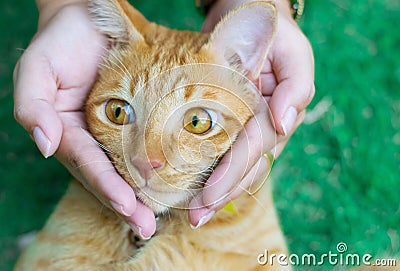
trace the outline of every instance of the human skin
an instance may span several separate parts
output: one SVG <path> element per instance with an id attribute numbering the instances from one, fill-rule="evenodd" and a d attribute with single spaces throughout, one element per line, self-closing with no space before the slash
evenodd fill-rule
<path id="1" fill-rule="evenodd" d="M 271 168 L 273 161 L 262 154 L 270 152 L 275 159 L 279 155 L 293 132 L 303 120 L 306 106 L 311 102 L 315 92 L 314 81 L 314 58 L 310 44 L 292 17 L 288 0 L 277 0 L 276 5 L 278 16 L 278 23 L 274 42 L 266 60 L 259 79 L 256 83 L 266 102 L 258 108 L 254 117 L 246 124 L 245 128 L 231 149 L 224 157 L 208 180 L 202 194 L 198 195 L 191 203 L 191 210 L 189 214 L 190 221 L 194 227 L 198 227 L 205 223 L 211 218 L 213 213 L 223 207 L 230 201 L 238 196 L 249 187 L 249 185 Z M 219 0 L 211 9 L 203 25 L 203 31 L 211 31 L 223 14 L 251 0 Z"/>
<path id="2" fill-rule="evenodd" d="M 55 155 L 81 183 L 107 206 L 112 208 L 122 216 L 135 232 L 146 238 L 154 234 L 156 227 L 155 217 L 152 211 L 135 198 L 133 190 L 118 174 L 105 154 L 86 130 L 82 108 L 88 92 L 96 78 L 97 68 L 108 45 L 107 38 L 97 32 L 89 17 L 85 0 L 37 0 L 39 15 L 38 31 L 16 65 L 14 73 L 14 114 L 16 119 L 32 136 L 42 154 L 46 157 Z M 314 92 L 314 70 L 312 50 L 307 40 L 290 15 L 288 3 L 284 0 L 279 0 L 277 4 L 279 20 L 274 44 L 265 63 L 260 80 L 260 89 L 272 113 L 272 121 L 267 106 L 260 107 L 253 119 L 249 121 L 240 137 L 209 179 L 202 194 L 195 198 L 190 205 L 193 209 L 189 211 L 189 219 L 194 228 L 199 227 L 208 221 L 214 212 L 236 197 L 248 186 L 255 176 L 261 176 L 272 164 L 262 154 L 269 151 L 273 152 L 275 157 L 279 154 L 289 137 L 302 120 L 305 108 L 312 99 Z M 211 31 L 221 15 L 245 2 L 244 0 L 218 0 L 211 9 L 204 23 L 203 31 Z M 252 145 L 246 144 L 250 137 Z M 235 151 L 241 154 L 235 156 Z"/>

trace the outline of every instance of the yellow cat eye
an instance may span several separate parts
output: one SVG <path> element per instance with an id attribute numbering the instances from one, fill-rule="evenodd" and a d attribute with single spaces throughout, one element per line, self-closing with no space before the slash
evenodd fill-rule
<path id="1" fill-rule="evenodd" d="M 121 125 L 127 124 L 132 122 L 135 120 L 134 111 L 132 107 L 125 101 L 117 99 L 112 99 L 108 101 L 107 100 L 105 107 L 105 112 L 108 119 L 112 122 L 116 124 Z"/>
<path id="2" fill-rule="evenodd" d="M 184 116 L 184 128 L 189 132 L 195 134 L 201 134 L 206 132 L 210 130 L 213 126 L 213 121 L 211 116 L 209 112 L 206 110 L 202 108 L 192 108 L 187 111 Z"/>

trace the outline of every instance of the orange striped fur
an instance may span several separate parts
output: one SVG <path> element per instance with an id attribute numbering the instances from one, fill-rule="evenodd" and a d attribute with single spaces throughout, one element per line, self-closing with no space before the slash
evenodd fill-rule
<path id="1" fill-rule="evenodd" d="M 133 188 L 139 199 L 160 215 L 157 233 L 142 248 L 137 248 L 132 240 L 132 232 L 122 219 L 103 205 L 74 180 L 68 190 L 36 239 L 26 250 L 16 266 L 15 271 L 50 270 L 92 271 L 116 270 L 290 270 L 278 265 L 261 267 L 257 262 L 257 256 L 266 249 L 271 253 L 287 253 L 284 237 L 281 232 L 272 201 L 269 180 L 254 196 L 244 193 L 234 202 L 236 214 L 220 210 L 206 225 L 194 230 L 189 225 L 186 208 L 193 196 L 197 194 L 219 160 L 230 147 L 252 114 L 260 100 L 258 92 L 245 76 L 251 77 L 257 74 L 268 52 L 276 24 L 275 7 L 270 3 L 262 1 L 249 4 L 229 13 L 211 34 L 172 30 L 149 22 L 125 1 L 91 0 L 91 10 L 99 31 L 109 36 L 111 47 L 99 72 L 99 77 L 88 98 L 86 108 L 87 121 L 91 133 L 106 149 L 118 172 Z M 185 131 L 182 124 L 182 117 L 187 110 L 194 107 L 203 107 L 216 113 L 219 122 L 208 133 L 196 135 Z M 105 115 L 104 104 L 111 99 L 125 100 L 135 110 L 135 121 L 125 126 L 115 125 Z M 234 20 L 245 21 L 249 14 L 259 18 L 261 22 L 269 25 L 270 35 L 263 29 L 262 35 L 255 34 L 254 42 L 250 40 L 253 30 L 238 33 L 237 39 L 231 40 Z M 166 163 L 146 183 L 131 162 L 132 158 L 145 159 L 156 157 Z M 247 57 L 255 64 L 250 67 L 244 66 Z"/>

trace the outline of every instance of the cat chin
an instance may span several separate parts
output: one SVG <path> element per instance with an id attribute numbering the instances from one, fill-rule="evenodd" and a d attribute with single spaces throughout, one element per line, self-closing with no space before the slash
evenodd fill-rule
<path id="1" fill-rule="evenodd" d="M 150 203 L 143 203 L 147 206 L 152 209 L 155 215 L 162 215 L 168 213 L 171 207 L 169 207 L 165 205 L 159 204 L 153 201 Z"/>
<path id="2" fill-rule="evenodd" d="M 154 214 L 159 215 L 163 215 L 169 213 L 171 209 L 187 209 L 182 206 L 182 208 L 181 208 L 174 206 L 170 206 L 163 204 L 161 204 L 152 200 L 148 200 L 139 199 L 141 202 L 153 210 Z"/>
<path id="3" fill-rule="evenodd" d="M 155 214 L 163 214 L 168 213 L 171 209 L 180 210 L 184 210 L 188 209 L 189 200 L 193 197 L 193 193 L 190 193 L 191 197 L 187 194 L 183 193 L 171 193 L 161 192 L 163 193 L 155 192 L 150 192 L 140 190 L 142 191 L 135 191 L 138 198 L 142 203 L 152 209 Z"/>

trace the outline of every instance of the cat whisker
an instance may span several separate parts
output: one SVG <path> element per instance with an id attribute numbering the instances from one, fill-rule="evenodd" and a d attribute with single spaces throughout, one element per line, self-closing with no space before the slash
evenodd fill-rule
<path id="1" fill-rule="evenodd" d="M 211 174 L 214 170 L 215 168 L 219 163 L 223 155 L 218 155 L 212 163 L 211 165 L 210 165 L 202 171 L 201 170 L 200 174 L 206 173 L 204 174 Z"/>
<path id="2" fill-rule="evenodd" d="M 105 208 L 105 205 L 103 204 L 102 203 L 99 211 L 100 214 L 102 214 Z"/>
<path id="3" fill-rule="evenodd" d="M 269 212 L 268 211 L 265 207 L 260 201 L 254 194 L 255 193 L 253 193 L 247 189 L 240 186 L 239 186 L 240 188 L 255 200 L 258 206 L 259 205 L 265 212 Z"/>
<path id="4" fill-rule="evenodd" d="M 114 72 L 118 74 L 122 77 L 122 76 L 126 74 L 123 74 L 115 69 L 109 65 L 104 63 L 100 63 L 100 66 L 104 67 L 106 69 L 110 69 L 114 71 Z"/>
<path id="5" fill-rule="evenodd" d="M 111 56 L 119 62 L 121 64 L 116 63 L 112 58 L 101 55 L 100 56 L 103 60 L 103 62 L 99 64 L 107 69 L 108 69 L 112 70 L 118 74 L 122 77 L 129 77 L 132 81 L 132 75 L 127 68 L 116 54 L 111 50 L 107 48 L 103 47 L 102 49 L 104 49 L 107 53 L 107 54 Z M 113 68 L 109 63 L 111 63 L 115 65 L 121 72 L 118 71 Z"/>
<path id="6" fill-rule="evenodd" d="M 95 154 L 104 154 L 104 151 L 100 150 L 98 151 L 95 150 L 91 151 L 86 151 L 86 153 Z"/>
<path id="7" fill-rule="evenodd" d="M 109 62 L 110 62 L 116 66 L 121 72 L 117 72 L 114 68 L 113 70 L 117 73 L 123 78 L 125 77 L 129 77 L 132 81 L 132 76 L 126 68 L 123 69 L 120 65 L 111 59 L 106 60 Z"/>
<path id="8" fill-rule="evenodd" d="M 91 161 L 87 163 L 85 163 L 81 165 L 79 165 L 79 167 L 88 165 L 94 163 L 111 163 L 112 165 L 116 165 L 119 163 L 109 160 L 100 160 L 96 161 Z"/>
<path id="9" fill-rule="evenodd" d="M 108 50 L 108 53 L 120 63 L 124 69 L 124 70 L 116 63 L 110 60 L 110 61 L 118 67 L 123 71 L 125 71 L 124 73 L 125 75 L 129 75 L 129 76 L 131 80 L 133 79 L 132 74 L 131 74 L 126 66 L 121 60 L 112 50 Z"/>
<path id="10" fill-rule="evenodd" d="M 106 146 L 99 142 L 91 136 L 88 132 L 89 131 L 87 131 L 81 127 L 81 129 L 84 133 L 85 135 L 89 137 L 89 139 L 93 141 L 95 143 L 108 154 L 113 154 L 113 152 L 109 150 Z"/>
<path id="11" fill-rule="evenodd" d="M 110 155 L 108 154 L 112 154 L 112 153 L 107 151 L 103 149 L 101 150 L 95 150 L 85 151 L 86 153 L 95 154 L 105 154 L 103 153 Z"/>
<path id="12" fill-rule="evenodd" d="M 102 163 L 106 164 L 111 163 L 113 164 L 113 162 L 109 160 L 100 160 L 98 161 L 93 161 L 86 163 L 81 164 L 77 166 L 76 165 L 76 169 L 86 166 L 97 163 Z M 109 168 L 112 169 L 114 169 L 114 167 Z"/>

